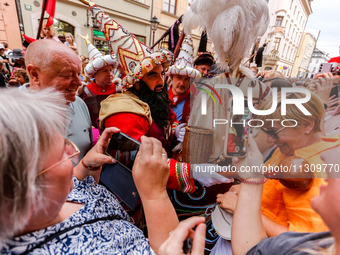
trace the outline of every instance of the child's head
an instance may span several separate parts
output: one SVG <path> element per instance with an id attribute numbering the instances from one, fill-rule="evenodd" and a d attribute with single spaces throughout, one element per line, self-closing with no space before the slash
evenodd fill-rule
<path id="1" fill-rule="evenodd" d="M 52 25 L 48 27 L 46 27 L 47 20 L 44 20 L 43 23 L 43 27 L 41 31 L 41 37 L 45 38 L 46 37 L 51 37 L 58 36 L 58 32 L 56 30 L 53 25 Z"/>
<path id="2" fill-rule="evenodd" d="M 21 85 L 26 84 L 24 83 L 28 82 L 28 76 L 25 70 L 20 68 L 19 68 L 17 69 L 16 69 L 13 73 L 17 81 Z"/>
<path id="3" fill-rule="evenodd" d="M 65 33 L 65 40 L 71 45 L 73 45 L 74 41 L 74 36 L 70 33 Z"/>

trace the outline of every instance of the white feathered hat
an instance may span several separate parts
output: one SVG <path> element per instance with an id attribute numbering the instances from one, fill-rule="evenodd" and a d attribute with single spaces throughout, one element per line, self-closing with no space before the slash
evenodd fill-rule
<path id="1" fill-rule="evenodd" d="M 115 70 L 118 66 L 118 62 L 115 55 L 114 54 L 110 55 L 103 55 L 94 45 L 90 43 L 88 35 L 85 37 L 79 34 L 80 37 L 84 39 L 88 47 L 89 61 L 84 70 L 85 75 L 89 78 L 94 78 L 94 74 L 100 69 L 106 66 L 111 65 L 112 65 Z"/>
<path id="2" fill-rule="evenodd" d="M 208 35 L 214 46 L 214 50 L 217 56 L 217 62 L 221 68 L 233 71 L 241 65 L 241 62 L 249 51 L 256 38 L 262 36 L 265 32 L 269 24 L 269 12 L 266 0 L 193 0 L 189 2 L 189 7 L 183 17 L 183 25 L 186 33 L 190 35 L 193 27 L 207 30 Z"/>
<path id="3" fill-rule="evenodd" d="M 201 73 L 197 70 L 193 68 L 193 61 L 194 63 L 193 54 L 193 41 L 191 35 L 186 35 L 185 39 L 183 40 L 182 47 L 178 56 L 175 63 L 169 67 L 166 73 L 168 76 L 173 75 L 177 75 L 188 76 L 191 78 L 201 78 Z"/>

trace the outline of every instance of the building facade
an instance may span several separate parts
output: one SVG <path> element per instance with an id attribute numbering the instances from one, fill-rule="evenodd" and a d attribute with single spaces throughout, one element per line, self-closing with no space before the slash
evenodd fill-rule
<path id="1" fill-rule="evenodd" d="M 328 62 L 330 58 L 329 55 L 322 51 L 317 48 L 316 48 L 312 54 L 312 56 L 310 60 L 308 68 L 309 72 L 308 76 L 309 78 L 313 78 L 318 71 L 321 63 L 326 63 Z"/>
<path id="2" fill-rule="evenodd" d="M 56 4 L 55 19 L 54 26 L 57 30 L 59 34 L 59 38 L 63 41 L 64 33 L 69 32 L 73 34 L 78 48 L 79 55 L 88 56 L 86 44 L 77 34 L 85 35 L 88 34 L 93 44 L 103 52 L 109 52 L 110 49 L 105 39 L 104 34 L 93 26 L 93 22 L 89 8 L 78 0 L 58 0 Z M 116 0 L 112 1 L 102 0 L 94 0 L 97 5 L 119 23 L 128 31 L 136 35 L 139 40 L 146 44 L 150 44 L 150 24 L 152 8 L 152 0 Z M 40 20 L 42 0 L 20 0 L 21 5 L 24 27 L 25 34 L 31 37 L 36 38 Z M 46 13 L 45 18 L 49 17 Z"/>
<path id="3" fill-rule="evenodd" d="M 9 46 L 10 49 L 14 49 L 17 48 L 21 49 L 22 45 L 18 15 L 18 11 L 16 5 L 17 1 L 13 0 L 0 0 L 0 42 L 6 42 Z"/>
<path id="4" fill-rule="evenodd" d="M 291 76 L 293 66 L 298 49 L 308 17 L 312 13 L 311 4 L 312 0 L 287 0 L 283 1 L 271 0 L 267 0 L 270 16 L 270 23 L 266 32 L 260 41 L 260 47 L 266 42 L 268 42 L 263 54 L 263 63 L 262 70 L 276 70 L 280 71 L 287 76 Z"/>
<path id="5" fill-rule="evenodd" d="M 304 32 L 297 52 L 295 61 L 292 69 L 291 76 L 293 77 L 297 77 L 306 78 L 308 77 L 309 69 L 308 69 L 311 58 L 314 51 L 316 47 L 317 39 L 312 34 Z"/>
<path id="6" fill-rule="evenodd" d="M 188 0 L 153 0 L 153 11 L 152 16 L 156 16 L 160 23 L 155 33 L 155 42 L 170 28 L 181 15 L 185 13 L 188 7 Z M 197 56 L 201 35 L 198 31 L 193 30 L 192 37 L 193 35 L 194 56 Z M 211 45 L 209 39 L 208 41 L 207 50 L 211 52 Z M 164 43 L 163 45 L 159 45 L 159 47 L 165 47 Z M 180 29 L 182 28 L 180 25 Z"/>

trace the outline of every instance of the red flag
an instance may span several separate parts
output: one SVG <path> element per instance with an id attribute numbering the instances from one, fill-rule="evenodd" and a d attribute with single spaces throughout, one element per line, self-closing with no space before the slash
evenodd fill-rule
<path id="1" fill-rule="evenodd" d="M 34 39 L 25 35 L 26 34 L 22 34 L 24 38 L 27 43 L 30 43 L 36 40 L 37 39 Z"/>
<path id="2" fill-rule="evenodd" d="M 46 7 L 46 11 L 49 15 L 48 21 L 47 22 L 46 27 L 48 27 L 52 25 L 53 25 L 53 21 L 55 14 L 55 12 L 56 0 L 44 0 L 47 1 Z"/>

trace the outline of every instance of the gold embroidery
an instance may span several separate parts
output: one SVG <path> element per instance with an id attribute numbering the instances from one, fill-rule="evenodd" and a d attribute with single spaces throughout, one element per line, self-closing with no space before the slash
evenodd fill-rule
<path id="1" fill-rule="evenodd" d="M 122 48 L 118 48 L 118 52 L 120 60 L 120 61 L 123 65 L 124 69 L 128 74 L 130 70 L 128 69 L 127 64 L 125 60 L 126 57 L 136 61 L 140 61 L 142 60 L 144 56 L 142 48 L 138 39 L 134 38 L 133 37 L 133 41 L 136 48 L 136 53 L 134 53 Z"/>

